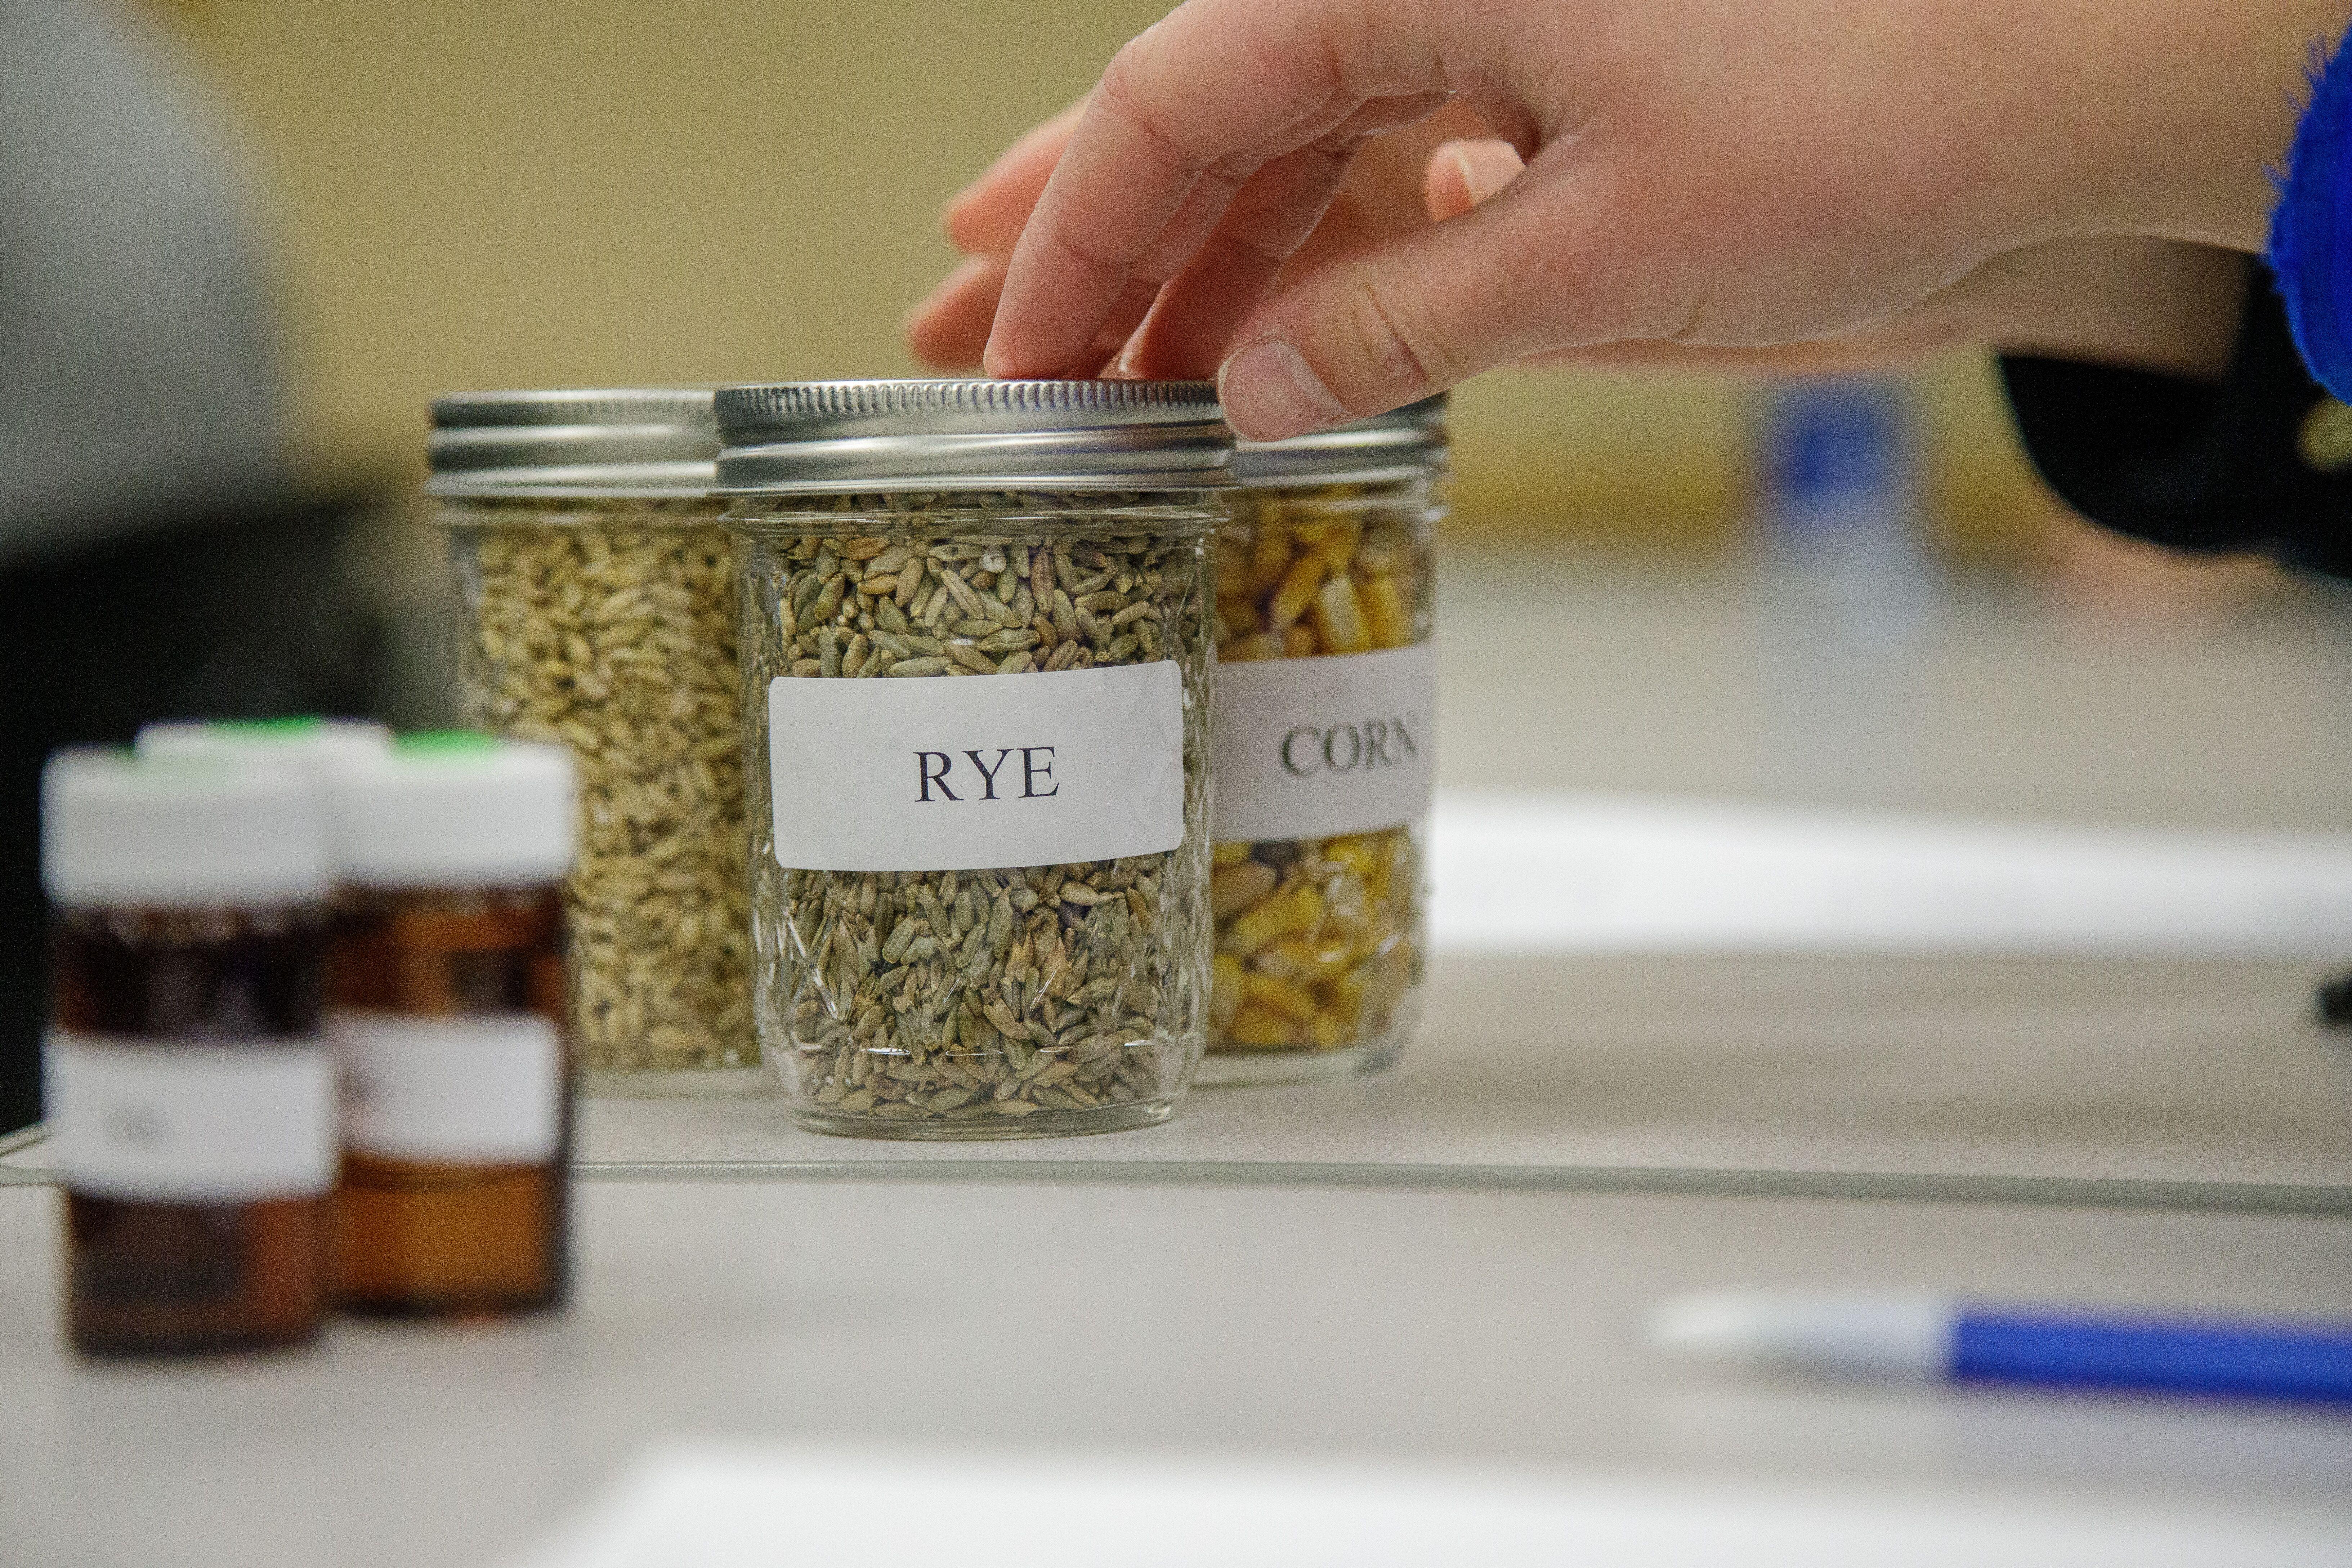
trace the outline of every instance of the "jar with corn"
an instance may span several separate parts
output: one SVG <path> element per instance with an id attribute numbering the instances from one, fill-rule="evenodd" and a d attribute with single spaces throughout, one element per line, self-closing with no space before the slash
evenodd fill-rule
<path id="1" fill-rule="evenodd" d="M 1198 1080 L 1204 1085 L 1303 1080 L 1378 1070 L 1397 1059 L 1418 1020 L 1425 958 L 1427 823 L 1433 783 L 1435 676 L 1432 554 L 1447 461 L 1443 398 L 1286 442 L 1239 445 L 1234 466 L 1245 489 L 1218 542 L 1216 627 L 1219 670 L 1212 907 L 1216 931 L 1208 1053 Z"/>

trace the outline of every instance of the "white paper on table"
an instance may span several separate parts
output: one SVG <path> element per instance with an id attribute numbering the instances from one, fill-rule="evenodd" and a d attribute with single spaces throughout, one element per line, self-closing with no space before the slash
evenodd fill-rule
<path id="1" fill-rule="evenodd" d="M 2277 959 L 2326 962 L 2352 959 L 2352 834 L 2194 832 L 2039 825 L 1960 817 L 1611 795 L 1440 791 L 1435 806 L 1433 940 L 1439 950 L 1484 953 L 1738 952 Z"/>
<path id="2" fill-rule="evenodd" d="M 1591 1564 L 1597 1568 L 1990 1568 L 2126 1564 L 2138 1568 L 2335 1568 L 2352 1558 L 2352 1511 L 2278 1501 L 2236 1504 L 2105 1493 L 2082 1497 L 2005 1489 L 1693 1480 L 1451 1466 L 1054 1453 L 806 1450 L 750 1444 L 691 1444 L 656 1450 L 574 1522 L 507 1568 L 1528 1568 Z"/>

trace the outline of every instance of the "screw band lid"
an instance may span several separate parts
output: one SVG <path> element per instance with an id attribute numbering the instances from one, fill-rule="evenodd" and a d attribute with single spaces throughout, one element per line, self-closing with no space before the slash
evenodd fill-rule
<path id="1" fill-rule="evenodd" d="M 1234 459 L 1234 475 L 1245 488 L 1262 489 L 1349 483 L 1386 483 L 1441 476 L 1448 470 L 1447 396 L 1441 394 L 1383 414 L 1276 442 L 1238 441 Z"/>
<path id="2" fill-rule="evenodd" d="M 1208 382 L 901 380 L 783 383 L 721 388 L 716 404 L 721 440 L 718 489 L 728 495 L 759 495 L 1009 489 L 1070 492 L 1201 490 L 1232 489 L 1233 435 L 1223 421 L 1213 384 Z"/>
<path id="3" fill-rule="evenodd" d="M 588 388 L 452 394 L 433 400 L 428 453 L 432 474 L 426 493 L 442 497 L 537 499 L 587 498 L 699 498 L 711 492 L 718 446 L 710 388 Z"/>

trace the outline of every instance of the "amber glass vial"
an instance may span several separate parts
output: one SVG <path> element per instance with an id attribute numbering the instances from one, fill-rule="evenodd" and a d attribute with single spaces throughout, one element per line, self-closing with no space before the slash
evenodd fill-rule
<path id="1" fill-rule="evenodd" d="M 334 1277 L 338 1304 L 356 1312 L 429 1316 L 509 1313 L 557 1307 L 568 1289 L 568 1161 L 572 1100 L 561 877 L 571 860 L 572 773 L 560 748 L 507 744 L 463 734 L 408 738 L 382 761 L 339 771 L 328 783 L 341 892 L 329 962 L 330 1031 L 345 1071 L 344 1157 L 335 1214 Z"/>
<path id="2" fill-rule="evenodd" d="M 317 801 L 307 782 L 281 773 L 251 777 L 224 767 L 141 766 L 121 753 L 67 752 L 51 761 L 44 788 L 44 874 L 55 904 L 53 1023 L 47 1051 L 48 1111 L 68 1189 L 68 1324 L 72 1347 L 88 1355 L 155 1355 L 261 1348 L 306 1342 L 320 1323 L 329 1188 L 333 1175 L 334 1073 L 320 1031 L 328 868 Z"/>

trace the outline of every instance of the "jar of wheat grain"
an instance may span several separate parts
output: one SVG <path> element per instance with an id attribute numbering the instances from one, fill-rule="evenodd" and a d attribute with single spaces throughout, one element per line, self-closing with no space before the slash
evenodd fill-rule
<path id="1" fill-rule="evenodd" d="M 500 735 L 566 744 L 577 759 L 583 821 L 580 857 L 564 889 L 571 961 L 572 1037 L 585 1086 L 593 1093 L 739 1091 L 768 1089 L 752 1033 L 733 564 L 711 490 L 717 440 L 709 390 L 602 389 L 458 395 L 433 404 L 432 484 L 456 581 L 459 709 L 466 722 Z"/>
<path id="2" fill-rule="evenodd" d="M 1231 438 L 1207 383 L 944 381 L 790 384 L 722 390 L 720 475 L 741 572 L 756 1012 L 761 1040 L 803 1124 L 827 1132 L 903 1138 L 1020 1138 L 1149 1125 L 1171 1114 L 1198 1067 L 1207 1020 L 1211 543 L 1226 510 Z"/>
<path id="3" fill-rule="evenodd" d="M 1202 1084 L 1284 1082 L 1381 1069 L 1397 1059 L 1418 1020 L 1426 958 L 1426 848 L 1434 763 L 1433 532 L 1443 514 L 1447 448 L 1443 397 L 1284 442 L 1241 444 L 1234 466 L 1244 487 L 1218 544 L 1216 616 L 1219 685 L 1213 908 L 1216 931 L 1210 1040 Z"/>

